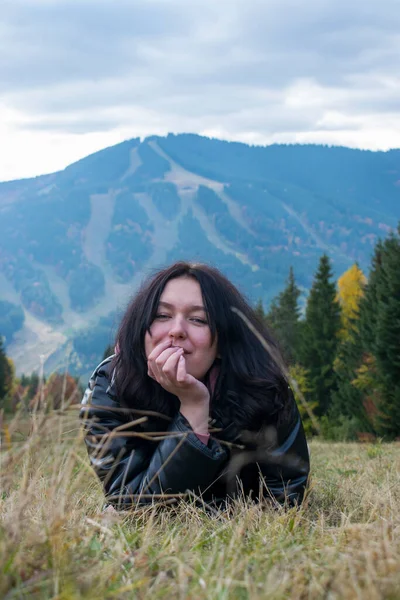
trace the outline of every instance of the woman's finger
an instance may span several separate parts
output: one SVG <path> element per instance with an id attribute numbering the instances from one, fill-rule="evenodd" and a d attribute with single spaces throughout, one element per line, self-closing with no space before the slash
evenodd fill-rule
<path id="1" fill-rule="evenodd" d="M 172 347 L 166 349 L 156 358 L 150 361 L 150 364 L 156 366 L 156 368 L 162 370 L 163 367 L 165 363 L 168 358 L 176 353 L 176 352 L 180 349 L 176 347 Z"/>
<path id="2" fill-rule="evenodd" d="M 185 382 L 187 376 L 186 369 L 186 363 L 185 359 L 183 355 L 182 354 L 179 358 L 177 368 L 177 373 L 176 378 L 179 383 L 181 383 Z"/>
<path id="3" fill-rule="evenodd" d="M 172 348 L 167 348 L 160 354 L 155 357 L 151 358 L 151 355 L 149 355 L 147 362 L 152 366 L 153 370 L 161 369 L 168 357 L 172 354 L 176 352 L 177 348 L 173 347 L 175 348 L 170 347 Z"/>
<path id="4" fill-rule="evenodd" d="M 148 360 L 148 366 L 151 370 L 154 376 L 155 380 L 161 383 L 162 378 L 164 377 L 163 368 L 166 361 L 169 357 L 175 354 L 179 350 L 175 347 L 173 348 L 168 348 L 161 353 L 157 358 L 152 360 Z"/>
<path id="5" fill-rule="evenodd" d="M 174 353 L 168 357 L 163 366 L 162 369 L 163 374 L 172 379 L 176 379 L 177 366 L 179 359 L 183 352 L 184 351 L 180 348 Z"/>
<path id="6" fill-rule="evenodd" d="M 159 344 L 154 348 L 153 349 L 147 358 L 149 359 L 147 360 L 153 360 L 157 358 L 164 350 L 171 346 L 172 342 L 172 340 L 167 340 Z"/>
<path id="7" fill-rule="evenodd" d="M 148 364 L 148 376 L 149 376 L 154 379 L 155 379 L 155 376 L 149 363 Z"/>

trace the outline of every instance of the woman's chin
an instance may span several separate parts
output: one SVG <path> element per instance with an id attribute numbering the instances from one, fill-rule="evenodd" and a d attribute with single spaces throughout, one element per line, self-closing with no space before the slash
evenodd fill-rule
<path id="1" fill-rule="evenodd" d="M 190 359 L 186 358 L 186 373 L 192 376 L 196 379 L 202 382 L 205 380 L 208 370 L 209 369 L 205 370 L 195 365 L 191 365 L 191 363 Z"/>
<path id="2" fill-rule="evenodd" d="M 197 379 L 201 381 L 203 378 L 201 374 L 195 369 L 191 369 L 187 364 L 186 369 L 186 373 Z"/>

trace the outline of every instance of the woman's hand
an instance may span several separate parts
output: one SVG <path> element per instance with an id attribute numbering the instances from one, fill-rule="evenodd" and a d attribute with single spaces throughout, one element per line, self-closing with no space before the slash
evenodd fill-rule
<path id="1" fill-rule="evenodd" d="M 157 345 L 148 356 L 148 372 L 149 376 L 156 380 L 163 388 L 177 396 L 181 403 L 180 412 L 189 422 L 194 432 L 201 433 L 207 433 L 209 412 L 210 396 L 208 389 L 205 385 L 186 371 L 185 359 L 181 348 L 171 346 L 171 340 Z"/>
<path id="2" fill-rule="evenodd" d="M 201 382 L 186 371 L 186 363 L 183 348 L 171 347 L 172 341 L 166 341 L 156 346 L 148 356 L 148 375 L 157 381 L 164 389 L 178 397 L 182 405 L 189 405 L 203 403 L 209 403 L 210 397 L 207 387 Z"/>

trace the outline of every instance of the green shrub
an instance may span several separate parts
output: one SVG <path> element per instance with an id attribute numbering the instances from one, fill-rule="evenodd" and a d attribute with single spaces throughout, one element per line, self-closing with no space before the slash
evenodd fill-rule
<path id="1" fill-rule="evenodd" d="M 320 421 L 321 431 L 322 437 L 327 440 L 334 441 L 355 441 L 358 439 L 357 434 L 361 429 L 360 423 L 356 417 L 349 418 L 342 415 L 336 420 L 334 420 L 328 416 L 323 416 Z"/>

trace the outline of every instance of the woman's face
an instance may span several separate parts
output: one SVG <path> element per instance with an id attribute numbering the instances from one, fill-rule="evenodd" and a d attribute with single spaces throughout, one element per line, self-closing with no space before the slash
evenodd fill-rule
<path id="1" fill-rule="evenodd" d="M 156 315 L 150 329 L 151 335 L 146 331 L 145 338 L 145 352 L 147 357 L 156 346 L 165 341 L 170 340 L 173 346 L 181 347 L 184 351 L 187 372 L 196 378 L 202 380 L 213 363 L 217 354 L 217 336 L 212 344 L 211 333 L 208 323 L 200 286 L 196 280 L 190 277 L 183 276 L 171 280 L 167 283 L 161 296 Z"/>

